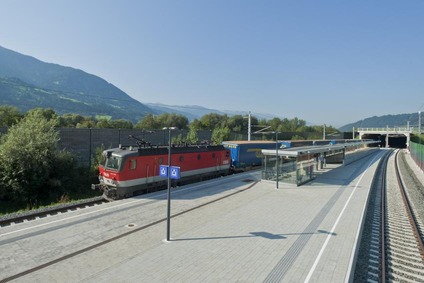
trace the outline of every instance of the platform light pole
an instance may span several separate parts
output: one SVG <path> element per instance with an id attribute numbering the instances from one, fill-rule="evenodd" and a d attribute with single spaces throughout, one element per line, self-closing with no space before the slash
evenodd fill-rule
<path id="1" fill-rule="evenodd" d="M 248 120 L 248 139 L 246 140 L 251 141 L 251 126 L 252 128 L 251 121 L 251 111 L 249 111 L 247 117 L 243 117 L 243 118 L 247 118 Z"/>
<path id="2" fill-rule="evenodd" d="M 418 111 L 418 130 L 419 140 L 419 144 L 421 144 L 421 111 L 422 110 Z"/>
<path id="3" fill-rule="evenodd" d="M 276 136 L 276 189 L 279 189 L 279 180 L 278 163 L 278 158 L 279 160 L 278 155 L 278 133 L 280 132 L 275 132 Z"/>
<path id="4" fill-rule="evenodd" d="M 177 130 L 177 127 L 164 127 L 163 130 L 168 130 L 168 160 L 167 181 L 167 230 L 166 241 L 170 241 L 170 221 L 171 201 L 171 180 L 170 176 L 171 164 L 171 131 L 173 130 Z"/>
<path id="5" fill-rule="evenodd" d="M 326 124 L 323 124 L 323 140 L 326 140 Z"/>
<path id="6" fill-rule="evenodd" d="M 421 109 L 423 108 L 422 106 L 418 112 L 418 138 L 419 144 L 418 148 L 421 150 L 419 150 L 420 154 L 420 166 L 421 170 L 423 170 L 422 163 L 423 156 L 422 158 L 421 154 L 422 150 L 421 149 L 422 145 L 421 147 Z"/>

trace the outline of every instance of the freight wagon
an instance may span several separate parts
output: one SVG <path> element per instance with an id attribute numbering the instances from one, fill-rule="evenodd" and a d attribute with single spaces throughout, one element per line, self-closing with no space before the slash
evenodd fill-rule
<path id="1" fill-rule="evenodd" d="M 262 165 L 262 149 L 275 149 L 276 145 L 275 141 L 225 141 L 221 143 L 224 147 L 230 151 L 231 161 L 232 170 L 237 171 L 242 171 L 256 167 Z M 280 141 L 278 146 L 281 146 Z"/>

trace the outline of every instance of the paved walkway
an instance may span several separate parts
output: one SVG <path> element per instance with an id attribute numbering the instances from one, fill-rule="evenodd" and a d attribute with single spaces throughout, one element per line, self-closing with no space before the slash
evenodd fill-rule
<path id="1" fill-rule="evenodd" d="M 174 194 L 172 202 L 172 215 L 190 208 L 194 209 L 171 219 L 171 242 L 164 241 L 166 233 L 166 222 L 140 229 L 145 225 L 163 217 L 166 211 L 166 202 L 159 194 L 116 202 L 113 211 L 107 211 L 107 216 L 98 212 L 98 217 L 91 216 L 90 220 L 73 221 L 72 226 L 65 224 L 72 220 L 61 221 L 61 228 L 47 226 L 42 232 L 32 231 L 32 238 L 19 234 L 0 237 L 0 260 L 8 261 L 2 268 L 12 274 L 57 258 L 88 246 L 92 248 L 19 278 L 17 282 L 341 282 L 349 280 L 359 232 L 372 177 L 378 162 L 375 155 L 358 162 L 337 168 L 317 176 L 316 180 L 300 187 L 286 186 L 280 183 L 281 189 L 275 190 L 275 183 L 259 182 L 261 172 L 251 173 L 236 181 L 224 178 L 195 186 L 204 188 L 187 190 L 181 195 Z M 103 245 L 93 247 L 98 242 L 107 240 L 124 232 L 128 232 L 126 236 L 117 238 Z M 31 246 L 35 250 L 23 260 L 18 256 Z M 205 202 L 230 194 L 234 194 L 202 207 Z M 9 264 L 19 264 L 19 260 L 24 268 L 10 267 Z M 125 204 L 132 208 L 124 211 Z M 207 184 L 213 184 L 210 190 Z M 39 242 L 34 240 L 36 234 Z"/>

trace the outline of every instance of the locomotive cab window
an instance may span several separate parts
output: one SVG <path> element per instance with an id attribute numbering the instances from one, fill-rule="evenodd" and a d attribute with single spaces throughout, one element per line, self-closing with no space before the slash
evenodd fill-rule
<path id="1" fill-rule="evenodd" d="M 106 161 L 106 166 L 105 166 L 107 169 L 118 170 L 120 166 L 121 162 L 121 158 L 120 157 L 112 156 L 110 157 L 108 157 Z"/>
<path id="2" fill-rule="evenodd" d="M 131 159 L 130 162 L 130 170 L 132 170 L 136 169 L 137 165 L 137 161 L 135 159 Z"/>

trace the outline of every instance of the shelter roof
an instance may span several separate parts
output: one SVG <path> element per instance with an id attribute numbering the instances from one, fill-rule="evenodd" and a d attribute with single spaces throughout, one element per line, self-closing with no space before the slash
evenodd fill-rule
<path id="1" fill-rule="evenodd" d="M 357 147 L 363 145 L 376 143 L 381 141 L 365 140 L 359 141 L 342 143 L 331 145 L 332 144 L 324 145 L 317 145 L 298 147 L 279 149 L 277 154 L 280 156 L 290 156 L 295 157 L 301 155 L 332 152 L 336 150 L 340 150 L 351 147 Z M 265 155 L 275 155 L 277 150 L 271 149 L 273 150 L 265 149 L 261 151 Z"/>

